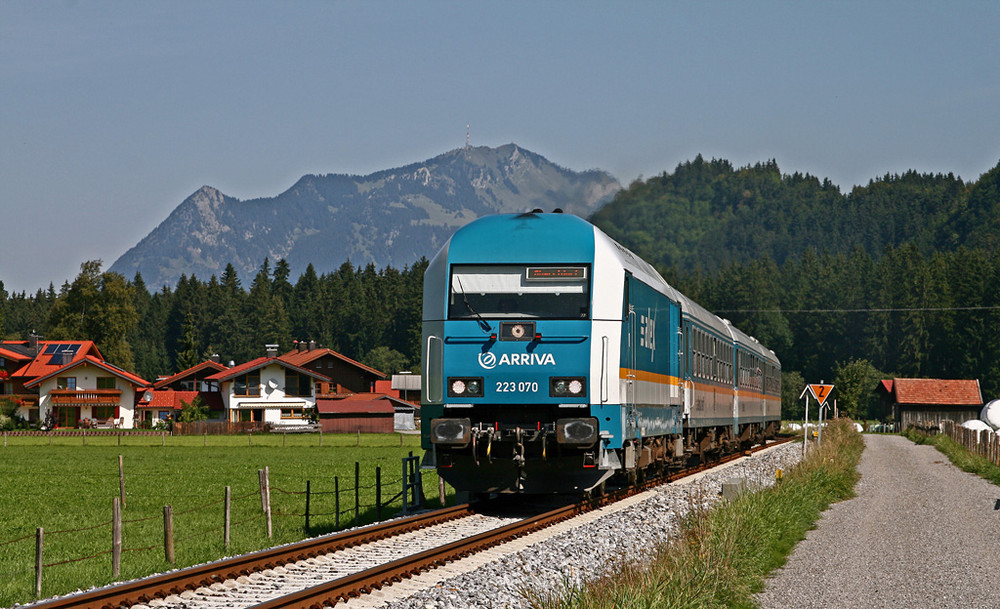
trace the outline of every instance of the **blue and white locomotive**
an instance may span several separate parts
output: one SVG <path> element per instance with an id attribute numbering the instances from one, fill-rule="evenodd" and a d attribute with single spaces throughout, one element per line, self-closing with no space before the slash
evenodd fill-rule
<path id="1" fill-rule="evenodd" d="M 422 343 L 422 443 L 426 453 L 424 462 L 457 490 L 477 494 L 514 492 L 535 493 L 581 492 L 600 488 L 614 474 L 634 479 L 649 468 L 658 470 L 750 446 L 774 435 L 780 425 L 780 364 L 773 352 L 676 291 L 651 266 L 591 224 L 573 215 L 536 212 L 490 216 L 473 221 L 456 232 L 429 264 L 424 279 Z"/>

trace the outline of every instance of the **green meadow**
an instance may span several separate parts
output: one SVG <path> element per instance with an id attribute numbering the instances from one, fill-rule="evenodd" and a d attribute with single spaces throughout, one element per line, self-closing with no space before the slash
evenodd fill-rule
<path id="1" fill-rule="evenodd" d="M 337 530 L 335 477 L 340 480 L 340 528 L 352 527 L 355 521 L 355 462 L 360 463 L 359 523 L 376 521 L 376 468 L 381 467 L 382 504 L 401 492 L 404 456 L 422 456 L 418 435 L 262 434 L 231 436 L 126 436 L 91 434 L 87 436 L 7 437 L 0 455 L 0 608 L 35 599 L 36 529 L 44 528 L 42 597 L 58 595 L 273 546 Z M 120 496 L 119 455 L 124 465 L 123 547 L 120 577 L 112 578 L 112 519 L 114 499 Z M 273 538 L 268 540 L 260 493 L 258 471 L 266 467 L 269 473 Z M 163 514 L 165 505 L 172 505 L 175 559 L 172 565 L 165 560 Z M 438 506 L 438 476 L 432 471 L 422 471 L 423 486 L 429 505 Z M 229 549 L 224 547 L 224 498 L 227 485 L 231 490 L 231 536 Z M 403 505 L 399 499 L 383 509 L 383 519 L 397 514 Z M 306 484 L 310 484 L 310 527 L 305 531 Z"/>

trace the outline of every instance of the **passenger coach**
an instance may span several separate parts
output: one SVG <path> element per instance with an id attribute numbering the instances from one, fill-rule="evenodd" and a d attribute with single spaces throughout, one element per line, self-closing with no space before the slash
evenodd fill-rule
<path id="1" fill-rule="evenodd" d="M 422 349 L 423 372 L 422 439 L 426 466 L 435 468 L 456 489 L 473 493 L 510 492 L 542 493 L 583 491 L 599 488 L 615 473 L 633 479 L 648 468 L 659 469 L 759 442 L 776 431 L 780 421 L 780 363 L 771 351 L 671 288 L 651 266 L 586 221 L 570 214 L 537 212 L 483 217 L 458 230 L 429 264 L 424 281 Z"/>

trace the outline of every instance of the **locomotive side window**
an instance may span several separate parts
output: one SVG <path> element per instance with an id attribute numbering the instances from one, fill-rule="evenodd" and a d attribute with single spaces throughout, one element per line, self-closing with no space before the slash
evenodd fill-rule
<path id="1" fill-rule="evenodd" d="M 590 267 L 586 265 L 453 265 L 452 270 L 448 308 L 448 319 L 505 318 L 572 319 L 588 319 L 590 314 Z"/>

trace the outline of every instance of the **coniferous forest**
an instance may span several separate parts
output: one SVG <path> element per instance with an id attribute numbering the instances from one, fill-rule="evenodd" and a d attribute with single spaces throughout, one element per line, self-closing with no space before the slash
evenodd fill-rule
<path id="1" fill-rule="evenodd" d="M 889 174 L 844 193 L 830 181 L 803 174 L 782 174 L 774 161 L 736 169 L 728 161 L 697 158 L 657 177 L 636 180 L 590 220 L 655 266 L 671 284 L 712 311 L 728 319 L 775 351 L 783 365 L 786 416 L 795 417 L 802 406 L 796 399 L 805 382 L 837 382 L 847 412 L 864 416 L 872 396 L 852 396 L 847 390 L 852 384 L 872 388 L 880 377 L 979 378 L 985 401 L 1000 397 L 1000 343 L 993 334 L 1000 325 L 1000 165 L 971 183 L 950 174 Z M 264 261 L 249 285 L 243 286 L 231 264 L 219 278 L 182 277 L 174 287 L 150 293 L 139 275 L 130 279 L 103 270 L 101 261 L 86 261 L 74 281 L 33 294 L 7 294 L 0 282 L 0 336 L 24 340 L 33 330 L 47 339 L 93 339 L 108 361 L 150 380 L 185 369 L 213 354 L 238 363 L 264 355 L 264 344 L 277 343 L 286 351 L 294 340 L 311 340 L 386 372 L 419 369 L 422 276 L 426 259 L 402 270 L 353 267 L 348 261 L 335 271 L 318 275 L 311 265 L 299 278 L 291 278 L 286 261 Z"/>

